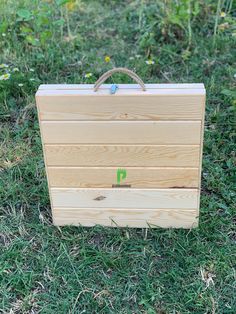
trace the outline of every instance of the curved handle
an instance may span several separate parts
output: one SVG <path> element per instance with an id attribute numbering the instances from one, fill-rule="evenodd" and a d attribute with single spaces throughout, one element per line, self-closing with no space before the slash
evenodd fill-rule
<path id="1" fill-rule="evenodd" d="M 117 73 L 118 72 L 127 74 L 129 76 L 139 84 L 143 91 L 146 91 L 146 88 L 144 83 L 138 75 L 132 71 L 128 69 L 124 68 L 115 68 L 106 72 L 98 79 L 94 85 L 94 92 L 96 92 L 101 85 L 102 84 L 111 76 L 115 73 Z"/>

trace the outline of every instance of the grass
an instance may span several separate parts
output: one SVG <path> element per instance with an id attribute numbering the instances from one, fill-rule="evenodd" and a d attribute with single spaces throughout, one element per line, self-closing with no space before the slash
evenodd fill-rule
<path id="1" fill-rule="evenodd" d="M 235 72 L 235 8 L 230 0 L 216 3 L 209 1 L 196 1 L 190 17 L 187 9 L 188 1 L 171 2 L 145 1 L 68 1 L 67 5 L 60 1 L 4 1 L 0 3 L 0 34 L 1 38 L 0 47 L 2 62 L 10 66 L 1 70 L 1 74 L 10 71 L 11 76 L 8 80 L 0 81 L 0 115 L 1 119 L 0 182 L 0 313 L 9 313 L 169 313 L 236 313 L 236 271 L 235 156 L 235 117 L 234 96 Z M 114 66 L 125 66 L 134 70 L 147 82 L 204 82 L 207 92 L 207 100 L 203 168 L 200 227 L 194 230 L 122 229 L 69 227 L 59 228 L 52 226 L 48 194 L 34 96 L 39 83 L 94 83 L 100 74 Z M 125 77 L 117 74 L 116 81 L 131 82 Z M 226 11 L 226 17 L 215 16 L 218 11 Z M 148 65 L 144 62 L 149 59 L 155 60 L 155 65 Z M 111 62 L 105 63 L 103 58 L 107 55 L 111 57 Z M 89 71 L 93 74 L 91 78 L 84 77 Z M 14 72 L 15 66 L 20 70 Z"/>

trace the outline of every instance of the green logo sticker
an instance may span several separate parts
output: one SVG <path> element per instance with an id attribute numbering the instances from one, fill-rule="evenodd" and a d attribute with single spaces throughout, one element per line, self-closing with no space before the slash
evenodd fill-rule
<path id="1" fill-rule="evenodd" d="M 117 169 L 117 184 L 120 185 L 121 181 L 121 180 L 125 180 L 125 179 L 127 175 L 126 170 L 124 169 Z"/>
<path id="2" fill-rule="evenodd" d="M 125 169 L 117 169 L 117 173 L 116 171 L 117 177 L 117 184 L 112 184 L 112 187 L 115 188 L 131 188 L 131 185 L 129 184 L 125 184 L 123 183 L 122 185 L 122 181 L 124 181 L 126 179 L 127 175 L 127 173 Z"/>

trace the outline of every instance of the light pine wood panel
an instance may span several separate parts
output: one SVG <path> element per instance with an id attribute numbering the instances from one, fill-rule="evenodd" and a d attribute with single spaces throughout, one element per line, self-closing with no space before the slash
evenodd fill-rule
<path id="1" fill-rule="evenodd" d="M 183 96 L 175 97 L 171 96 L 129 97 L 125 96 L 113 97 L 102 96 L 98 98 L 94 97 L 62 96 L 56 96 L 52 97 L 48 96 L 41 96 L 38 100 L 37 104 L 38 104 L 41 120 L 187 120 L 200 120 L 202 116 L 202 112 L 204 96 Z"/>
<path id="2" fill-rule="evenodd" d="M 63 226 L 64 225 L 75 225 L 92 226 L 99 224 L 104 226 L 121 227 L 127 227 L 125 226 L 142 228 L 153 227 L 159 227 L 168 228 L 172 227 L 179 228 L 189 228 L 196 227 L 198 223 L 197 213 L 196 210 L 190 209 L 148 209 L 150 208 L 142 209 L 119 209 L 101 208 L 97 209 L 91 208 L 53 208 L 53 220 L 55 225 Z"/>
<path id="3" fill-rule="evenodd" d="M 104 143 L 129 144 L 200 144 L 201 121 L 154 121 L 134 121 L 130 122 L 126 121 L 98 121 L 94 122 L 80 121 L 81 122 L 73 121 L 68 122 L 60 121 L 42 121 L 41 126 L 43 135 L 44 143 L 48 144 L 53 143 L 59 143 L 63 144 L 67 143 L 102 144 Z"/>
<path id="4" fill-rule="evenodd" d="M 204 88 L 204 84 L 200 83 L 180 83 L 176 84 L 168 83 L 166 84 L 145 84 L 146 89 L 195 89 L 199 89 L 203 90 Z M 82 90 L 80 89 L 92 90 L 94 86 L 94 84 L 50 84 L 44 85 L 46 84 L 42 84 L 39 86 L 39 90 Z M 116 84 L 118 85 L 120 89 L 138 89 L 141 87 L 137 84 Z M 112 84 L 103 84 L 98 88 L 101 89 L 108 89 L 110 88 Z"/>
<path id="5" fill-rule="evenodd" d="M 199 171 L 198 168 L 151 168 L 130 167 L 126 168 L 127 178 L 120 183 L 122 184 L 131 185 L 131 188 L 182 188 L 180 187 L 189 188 L 194 188 L 198 187 L 198 175 Z M 117 167 L 91 167 L 87 168 L 81 167 L 48 167 L 48 171 L 50 184 L 51 187 L 69 187 L 92 188 L 111 188 L 113 184 L 117 183 L 116 173 L 117 175 Z"/>
<path id="6" fill-rule="evenodd" d="M 167 96 L 172 95 L 172 96 L 191 95 L 205 95 L 205 90 L 200 88 L 186 89 L 177 88 L 175 89 L 162 88 L 156 89 L 148 89 L 144 91 L 139 87 L 137 88 L 125 89 L 118 89 L 115 94 L 110 94 L 110 88 L 102 88 L 95 92 L 91 89 L 82 89 L 78 90 L 74 89 L 55 90 L 57 89 L 52 90 L 42 89 L 38 90 L 36 94 L 36 99 L 38 102 L 38 98 L 44 96 L 71 96 L 88 97 L 86 96 L 98 97 L 102 96 L 113 97 L 113 98 L 121 96 L 134 96 L 145 97 L 163 95 Z"/>
<path id="7" fill-rule="evenodd" d="M 146 93 L 142 91 L 137 84 L 120 84 L 116 95 L 110 95 L 110 84 L 104 85 L 95 93 L 92 85 L 80 84 L 78 85 L 61 85 L 41 86 L 36 96 L 42 136 L 47 171 L 54 223 L 58 225 L 71 224 L 89 226 L 96 224 L 111 226 L 146 227 L 150 226 L 190 228 L 198 224 L 199 198 L 199 182 L 203 132 L 203 118 L 205 91 L 203 84 L 148 84 Z M 116 183 L 116 168 L 128 168 L 128 175 L 124 183 L 130 184 L 131 188 L 110 188 L 110 182 Z M 176 188 L 183 181 L 188 188 Z M 91 180 L 95 185 L 91 186 Z"/>
<path id="8" fill-rule="evenodd" d="M 91 189 L 65 188 L 50 188 L 51 196 L 53 207 L 67 207 L 110 208 L 166 208 L 197 209 L 198 203 L 198 189 L 121 189 L 97 189 L 89 188 Z"/>
<path id="9" fill-rule="evenodd" d="M 49 166 L 111 166 L 124 167 L 128 166 L 167 167 L 199 167 L 199 151 L 200 147 L 196 145 L 171 146 L 155 145 L 78 145 L 45 145 L 44 148 L 48 167 Z"/>

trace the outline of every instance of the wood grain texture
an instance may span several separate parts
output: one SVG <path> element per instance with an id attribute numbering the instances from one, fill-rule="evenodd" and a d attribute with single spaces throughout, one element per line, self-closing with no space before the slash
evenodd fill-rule
<path id="1" fill-rule="evenodd" d="M 68 225 L 74 225 L 93 226 L 97 224 L 114 227 L 126 227 L 126 226 L 139 228 L 156 227 L 171 228 L 169 227 L 180 228 L 192 228 L 198 226 L 198 218 L 195 210 L 191 209 L 148 209 L 150 208 L 142 209 L 121 209 L 99 208 L 96 209 L 92 208 L 53 208 L 53 218 L 54 224 L 59 226 Z"/>
<path id="2" fill-rule="evenodd" d="M 53 207 L 67 207 L 110 208 L 164 208 L 180 208 L 182 209 L 187 208 L 196 210 L 198 205 L 198 189 L 121 189 L 97 189 L 89 188 L 91 189 L 67 188 L 50 188 Z"/>
<path id="3" fill-rule="evenodd" d="M 122 183 L 127 185 L 131 185 L 131 188 L 197 188 L 199 179 L 198 176 L 198 168 L 154 168 L 126 167 L 127 177 Z M 91 188 L 111 188 L 113 184 L 117 184 L 116 172 L 117 174 L 117 167 L 91 167 L 87 168 L 81 167 L 48 167 L 49 181 L 51 187 L 68 187 Z"/>
<path id="4" fill-rule="evenodd" d="M 94 97 L 90 97 L 66 96 L 41 96 L 38 100 L 38 106 L 41 120 L 187 120 L 200 120 L 202 116 L 202 112 L 204 96 L 193 96 L 183 96 L 175 97 L 171 96 L 129 97 L 125 96 L 113 97 L 102 96 L 98 98 Z"/>
<path id="5" fill-rule="evenodd" d="M 72 121 L 68 122 L 60 121 L 42 121 L 41 124 L 44 142 L 47 144 L 53 143 L 70 144 L 82 144 L 80 143 L 94 144 L 143 144 L 200 144 L 201 125 L 201 121 L 154 121 L 105 121 L 98 121 L 94 122 L 90 121 Z"/>
<path id="6" fill-rule="evenodd" d="M 170 89 L 163 88 L 155 89 L 148 89 L 144 91 L 139 87 L 136 88 L 126 89 L 127 88 L 122 89 L 122 88 L 118 89 L 115 94 L 111 95 L 109 88 L 102 88 L 95 92 L 91 89 L 81 89 L 79 90 L 75 89 L 53 90 L 41 89 L 37 91 L 36 95 L 36 99 L 38 102 L 38 98 L 44 96 L 49 96 L 49 97 L 57 95 L 58 96 L 68 96 L 68 97 L 72 96 L 85 97 L 89 96 L 96 97 L 104 96 L 112 98 L 123 96 L 133 97 L 134 96 L 145 97 L 163 95 L 167 96 L 171 95 L 173 96 L 190 95 L 188 96 L 197 95 L 205 95 L 205 89 L 180 89 L 182 88 Z"/>
<path id="7" fill-rule="evenodd" d="M 48 166 L 111 166 L 124 167 L 128 166 L 155 167 L 199 167 L 199 153 L 200 147 L 196 145 L 171 146 L 161 145 L 87 145 L 45 145 L 46 162 Z"/>
<path id="8" fill-rule="evenodd" d="M 120 84 L 115 96 L 110 94 L 110 84 L 103 84 L 98 92 L 94 92 L 91 84 L 77 84 L 73 85 L 42 85 L 36 95 L 36 99 L 46 167 L 54 224 L 59 225 L 71 224 L 89 226 L 100 224 L 105 226 L 136 227 L 176 227 L 191 228 L 198 225 L 201 161 L 204 121 L 205 90 L 203 84 L 146 84 L 147 91 L 143 92 L 137 84 Z M 116 182 L 116 168 L 125 168 L 128 173 L 124 183 L 131 188 L 111 188 Z"/>
<path id="9" fill-rule="evenodd" d="M 205 101 L 204 99 L 203 114 L 201 122 L 201 133 L 200 146 L 199 163 L 199 176 L 198 174 L 199 180 L 199 188 L 201 191 L 201 183 L 202 167 L 203 149 L 204 134 L 205 116 Z M 198 209 L 197 213 L 199 216 L 200 204 L 200 199 L 201 193 L 199 193 L 198 200 Z"/>
<path id="10" fill-rule="evenodd" d="M 39 122 L 40 136 L 42 144 L 43 157 L 44 159 L 45 165 L 45 169 L 47 180 L 47 185 L 49 192 L 49 196 L 51 208 L 52 208 L 52 201 L 49 185 L 49 179 L 48 168 L 46 162 L 46 155 L 44 141 L 42 134 L 42 125 L 41 127 L 42 123 L 40 117 L 38 107 L 37 109 L 37 113 Z"/>

